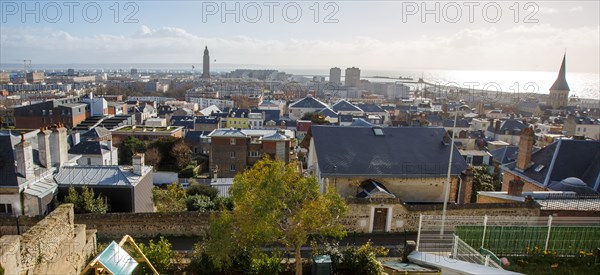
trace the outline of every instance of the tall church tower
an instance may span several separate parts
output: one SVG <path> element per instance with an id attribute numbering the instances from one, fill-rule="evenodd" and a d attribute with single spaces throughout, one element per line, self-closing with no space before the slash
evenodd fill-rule
<path id="1" fill-rule="evenodd" d="M 547 104 L 551 106 L 553 109 L 557 109 L 568 106 L 568 97 L 570 89 L 566 80 L 566 53 L 565 53 L 559 73 L 557 79 L 551 87 L 549 91 L 549 96 Z"/>
<path id="2" fill-rule="evenodd" d="M 209 63 L 210 61 L 209 52 L 206 45 L 204 52 L 203 59 L 203 72 L 201 78 L 204 79 L 210 79 L 210 67 Z"/>

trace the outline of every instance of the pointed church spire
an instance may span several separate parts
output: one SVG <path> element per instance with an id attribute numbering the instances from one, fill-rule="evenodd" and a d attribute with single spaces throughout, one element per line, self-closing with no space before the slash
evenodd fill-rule
<path id="1" fill-rule="evenodd" d="M 571 91 L 566 80 L 566 52 L 563 57 L 563 59 L 559 72 L 557 79 L 551 87 L 550 90 L 551 90 Z"/>

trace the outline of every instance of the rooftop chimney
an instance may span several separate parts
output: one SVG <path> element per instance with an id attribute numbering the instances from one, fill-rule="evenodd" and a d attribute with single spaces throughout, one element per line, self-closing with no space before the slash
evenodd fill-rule
<path id="1" fill-rule="evenodd" d="M 58 167 L 62 166 L 66 162 L 68 158 L 67 143 L 67 131 L 60 122 L 58 123 L 54 129 L 53 127 L 52 133 L 50 137 L 51 166 Z"/>
<path id="2" fill-rule="evenodd" d="M 523 131 L 520 137 L 518 148 L 518 153 L 516 166 L 517 170 L 522 171 L 528 169 L 531 165 L 531 159 L 532 149 L 534 141 L 534 132 L 532 128 L 527 127 Z"/>
<path id="3" fill-rule="evenodd" d="M 15 145 L 16 155 L 17 169 L 16 171 L 25 178 L 29 180 L 35 176 L 33 164 L 33 157 L 32 146 L 30 142 L 25 140 L 24 133 L 21 133 L 21 142 Z"/>
<path id="4" fill-rule="evenodd" d="M 40 129 L 40 131 L 37 136 L 38 142 L 38 148 L 40 164 L 46 168 L 52 167 L 51 166 L 51 152 L 50 137 L 52 133 L 53 132 L 44 127 Z"/>
<path id="5" fill-rule="evenodd" d="M 509 182 L 508 191 L 508 195 L 513 196 L 522 196 L 522 194 L 524 183 L 519 177 L 516 177 L 516 178 L 510 181 Z"/>
<path id="6" fill-rule="evenodd" d="M 133 173 L 137 175 L 143 175 L 144 159 L 144 154 L 142 153 L 138 153 L 133 156 L 132 161 L 133 169 Z"/>

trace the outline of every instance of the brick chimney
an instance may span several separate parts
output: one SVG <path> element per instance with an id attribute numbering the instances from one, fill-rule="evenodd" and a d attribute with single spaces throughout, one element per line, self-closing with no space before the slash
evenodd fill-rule
<path id="1" fill-rule="evenodd" d="M 132 161 L 133 169 L 133 173 L 137 175 L 143 175 L 144 159 L 144 154 L 142 153 L 138 153 L 133 156 Z"/>
<path id="2" fill-rule="evenodd" d="M 47 129 L 48 128 L 43 127 L 37 135 L 38 143 L 38 148 L 40 164 L 46 168 L 47 168 L 51 167 L 52 161 L 51 156 L 51 152 L 50 137 L 52 133 L 53 132 Z"/>
<path id="3" fill-rule="evenodd" d="M 21 142 L 15 145 L 17 170 L 15 171 L 28 180 L 33 178 L 35 176 L 33 164 L 33 157 L 32 146 L 30 142 L 25 140 L 24 133 L 21 133 Z"/>
<path id="4" fill-rule="evenodd" d="M 471 203 L 473 188 L 474 175 L 473 171 L 472 166 L 468 166 L 465 172 L 462 176 L 463 176 L 462 183 L 460 188 L 459 201 L 460 204 Z"/>
<path id="5" fill-rule="evenodd" d="M 50 136 L 51 160 L 51 166 L 58 167 L 62 166 L 68 159 L 67 136 L 67 131 L 61 123 L 58 123 L 53 129 Z"/>
<path id="6" fill-rule="evenodd" d="M 518 154 L 516 166 L 516 170 L 523 171 L 527 169 L 532 165 L 531 160 L 532 149 L 534 141 L 534 132 L 532 128 L 527 127 L 523 131 L 520 137 L 518 148 Z"/>
<path id="7" fill-rule="evenodd" d="M 516 177 L 516 178 L 510 181 L 509 182 L 508 191 L 508 195 L 513 196 L 522 196 L 522 194 L 524 183 L 519 177 Z"/>

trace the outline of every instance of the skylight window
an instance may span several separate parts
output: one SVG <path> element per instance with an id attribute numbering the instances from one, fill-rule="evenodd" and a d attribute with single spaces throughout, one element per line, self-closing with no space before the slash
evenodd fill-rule
<path id="1" fill-rule="evenodd" d="M 541 164 L 537 166 L 534 170 L 534 171 L 539 173 L 545 166 Z"/>
<path id="2" fill-rule="evenodd" d="M 384 134 L 382 129 L 380 128 L 373 128 L 374 135 L 377 136 L 383 136 Z"/>

